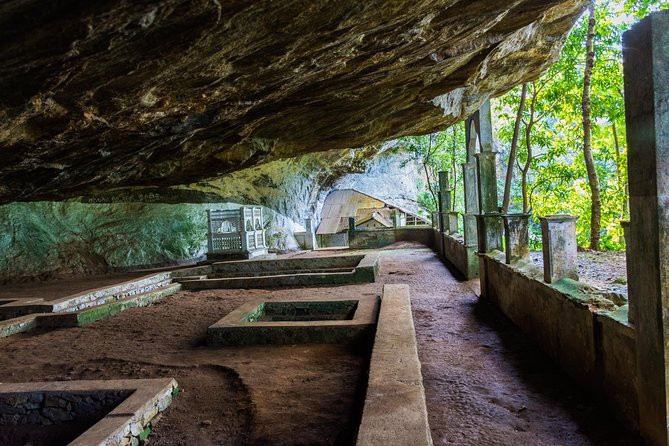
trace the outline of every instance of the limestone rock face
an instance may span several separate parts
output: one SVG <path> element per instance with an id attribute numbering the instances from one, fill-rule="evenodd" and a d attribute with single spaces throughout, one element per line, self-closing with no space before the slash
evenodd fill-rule
<path id="1" fill-rule="evenodd" d="M 63 1 L 11 0 L 0 5 L 0 202 L 64 198 L 117 188 L 184 185 L 216 177 L 274 159 L 323 150 L 362 147 L 404 135 L 436 131 L 464 118 L 488 98 L 539 75 L 558 55 L 563 40 L 586 2 L 582 0 L 410 0 L 258 0 L 191 0 L 135 1 L 129 0 Z"/>
<path id="2" fill-rule="evenodd" d="M 290 250 L 299 247 L 292 233 L 305 229 L 301 225 L 306 217 L 315 217 L 318 222 L 323 201 L 331 189 L 353 187 L 408 208 L 415 208 L 416 180 L 420 172 L 415 164 L 407 160 L 407 155 L 386 150 L 388 145 L 355 150 L 331 151 L 279 160 L 236 172 L 211 182 L 194 184 L 157 193 L 155 189 L 140 189 L 90 197 L 83 201 L 12 203 L 0 207 L 0 282 L 106 272 L 113 268 L 130 268 L 172 264 L 202 257 L 206 251 L 206 209 L 237 209 L 241 204 L 264 205 L 266 240 L 271 249 Z M 175 203 L 163 203 L 169 198 Z M 178 203 L 184 200 L 198 203 Z M 389 175 L 393 186 L 389 188 Z"/>

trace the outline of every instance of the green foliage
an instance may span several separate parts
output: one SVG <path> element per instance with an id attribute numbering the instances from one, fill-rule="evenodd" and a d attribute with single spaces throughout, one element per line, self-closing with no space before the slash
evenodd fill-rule
<path id="1" fill-rule="evenodd" d="M 583 137 L 581 100 L 587 26 L 587 16 L 583 15 L 577 23 L 564 45 L 561 58 L 539 79 L 531 84 L 536 94 L 535 114 L 540 118 L 531 130 L 530 143 L 535 156 L 529 175 L 532 213 L 535 223 L 539 216 L 557 213 L 570 213 L 580 216 L 576 227 L 579 245 L 584 246 L 588 244 L 590 224 L 590 196 L 582 150 Z M 600 182 L 602 207 L 601 249 L 622 250 L 624 245 L 620 220 L 627 219 L 627 168 L 621 44 L 622 34 L 634 20 L 632 13 L 637 17 L 666 6 L 652 0 L 628 1 L 623 9 L 619 3 L 603 1 L 596 3 L 595 56 L 591 90 L 593 129 L 593 154 Z M 520 100 L 519 87 L 493 102 L 496 131 L 502 156 L 502 163 L 506 163 L 516 111 Z M 519 208 L 521 199 L 517 183 L 512 185 L 512 207 Z M 519 149 L 519 162 L 523 164 L 527 151 L 527 142 L 522 140 Z M 525 126 L 531 111 L 529 105 L 524 112 Z M 535 238 L 540 232 L 538 226 L 532 226 Z"/>
<path id="2" fill-rule="evenodd" d="M 422 166 L 424 173 L 424 178 L 417 179 L 418 187 L 421 191 L 417 197 L 419 205 L 429 211 L 436 211 L 438 206 L 437 196 L 439 187 L 438 180 L 438 171 L 449 171 L 450 184 L 454 191 L 454 198 L 456 210 L 461 209 L 462 195 L 462 182 L 460 178 L 461 164 L 465 161 L 466 153 L 464 149 L 465 137 L 465 132 L 463 124 L 458 124 L 440 132 L 426 135 L 408 136 L 400 139 L 399 147 L 411 155 L 408 161 L 418 161 Z"/>
<path id="3" fill-rule="evenodd" d="M 530 245 L 535 249 L 541 246 L 539 216 L 560 213 L 578 214 L 577 233 L 579 246 L 588 246 L 590 231 L 590 193 L 582 150 L 583 136 L 581 101 L 587 28 L 587 15 L 583 15 L 577 22 L 565 43 L 561 57 L 542 77 L 530 83 L 523 118 L 513 181 L 511 185 L 511 201 L 509 212 L 522 211 L 521 170 L 528 158 L 528 143 L 525 133 L 529 126 L 529 147 L 533 155 L 528 173 L 528 196 L 533 217 L 530 229 Z M 669 3 L 656 0 L 627 0 L 623 3 L 608 0 L 596 2 L 596 22 L 594 46 L 595 62 L 592 77 L 591 94 L 593 155 L 600 183 L 602 204 L 601 249 L 617 250 L 625 248 L 620 220 L 627 219 L 627 166 L 622 65 L 622 34 L 635 21 L 653 11 L 669 8 Z M 459 125 L 435 134 L 405 137 L 401 140 L 405 148 L 424 165 L 428 182 L 419 185 L 423 191 L 418 198 L 420 204 L 429 209 L 436 210 L 436 171 L 452 169 L 453 160 L 458 166 L 465 161 L 464 128 Z M 496 137 L 501 166 L 498 172 L 498 191 L 504 191 L 504 177 L 521 90 L 519 85 L 503 96 L 492 101 Z M 463 211 L 462 182 L 459 176 L 460 191 L 456 191 L 455 210 Z"/>

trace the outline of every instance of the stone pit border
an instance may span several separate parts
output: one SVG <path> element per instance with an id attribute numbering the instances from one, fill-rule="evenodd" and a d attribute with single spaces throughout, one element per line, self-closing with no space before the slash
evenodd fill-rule
<path id="1" fill-rule="evenodd" d="M 421 368 L 419 360 L 408 285 L 397 285 L 385 284 L 383 293 L 370 365 L 368 385 L 361 422 L 358 433 L 357 446 L 375 446 L 398 445 L 429 446 L 433 444 L 429 426 Z"/>
<path id="2" fill-rule="evenodd" d="M 207 341 L 209 345 L 237 345 L 270 344 L 329 343 L 346 343 L 355 342 L 373 334 L 378 312 L 378 297 L 360 297 L 356 298 L 323 299 L 322 302 L 332 302 L 358 300 L 358 304 L 353 318 L 348 320 L 292 321 L 257 322 L 246 322 L 245 318 L 262 304 L 266 300 L 254 300 L 241 305 L 226 316 L 208 328 L 207 333 Z M 305 300 L 280 300 L 281 303 L 289 302 L 302 303 L 315 301 Z"/>
<path id="3" fill-rule="evenodd" d="M 50 392 L 66 393 L 73 392 L 131 391 L 132 393 L 104 417 L 69 444 L 69 446 L 122 446 L 132 444 L 147 438 L 158 415 L 167 409 L 178 392 L 178 384 L 174 379 L 170 378 L 156 379 L 100 380 L 93 380 L 19 383 L 0 383 L 0 393 L 7 394 L 30 394 Z"/>

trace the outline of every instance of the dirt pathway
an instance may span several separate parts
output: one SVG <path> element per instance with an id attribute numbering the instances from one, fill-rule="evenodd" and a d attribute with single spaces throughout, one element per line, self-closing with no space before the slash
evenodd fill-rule
<path id="1" fill-rule="evenodd" d="M 149 307 L 133 309 L 84 327 L 22 334 L 0 340 L 0 382 L 82 379 L 140 378 L 174 376 L 185 390 L 168 411 L 149 440 L 153 445 L 280 444 L 350 444 L 355 409 L 361 398 L 357 388 L 364 379 L 367 355 L 335 345 L 211 348 L 204 345 L 205 328 L 248 299 L 333 298 L 380 295 L 383 283 L 408 283 L 411 287 L 412 304 L 426 391 L 430 425 L 435 445 L 613 445 L 638 444 L 605 409 L 592 403 L 558 368 L 526 341 L 513 326 L 494 309 L 480 303 L 473 291 L 474 282 L 458 282 L 430 249 L 406 243 L 380 251 L 381 267 L 377 283 L 331 287 L 271 290 L 218 290 L 177 293 Z M 304 255 L 330 255 L 342 252 L 318 252 Z"/>
<path id="2" fill-rule="evenodd" d="M 495 309 L 479 302 L 473 291 L 475 282 L 459 282 L 431 251 L 424 249 L 401 255 L 383 255 L 383 281 L 411 284 L 412 304 L 426 391 L 430 425 L 435 444 L 474 445 L 551 445 L 632 445 L 641 443 L 636 437 L 622 430 L 607 410 L 597 405 L 577 388 L 574 383 L 522 336 L 518 330 Z"/>

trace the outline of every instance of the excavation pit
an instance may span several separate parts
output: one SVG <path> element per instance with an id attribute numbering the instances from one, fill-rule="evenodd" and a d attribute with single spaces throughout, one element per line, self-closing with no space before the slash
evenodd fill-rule
<path id="1" fill-rule="evenodd" d="M 149 379 L 143 380 L 81 381 L 20 383 L 0 383 L 0 445 L 21 445 L 46 446 L 103 444 L 107 445 L 130 444 L 134 441 L 142 441 L 148 436 L 154 423 L 154 418 L 168 407 L 177 388 L 177 383 L 172 379 Z"/>
<path id="2" fill-rule="evenodd" d="M 323 343 L 354 343 L 362 341 L 373 335 L 378 313 L 378 297 L 354 299 L 339 299 L 319 301 L 253 301 L 240 306 L 208 329 L 207 339 L 210 345 L 292 344 Z"/>
<path id="3" fill-rule="evenodd" d="M 355 283 L 375 282 L 378 271 L 378 255 L 369 254 L 367 255 L 348 255 L 241 261 L 219 262 L 206 266 L 190 268 L 173 272 L 172 277 L 183 285 L 185 290 L 197 290 L 223 288 L 272 288 L 277 287 L 333 285 Z"/>

